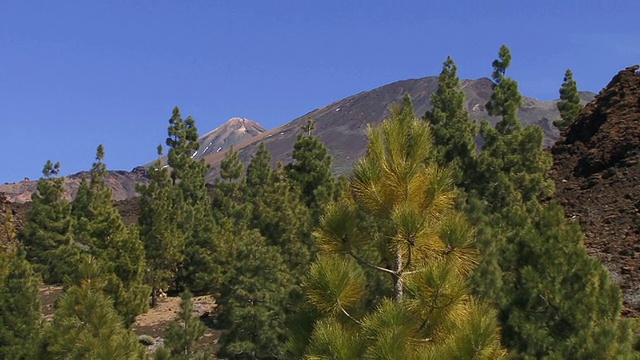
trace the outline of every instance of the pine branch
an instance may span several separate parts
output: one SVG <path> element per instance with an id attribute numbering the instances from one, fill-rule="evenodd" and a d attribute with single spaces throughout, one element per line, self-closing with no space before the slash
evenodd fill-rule
<path id="1" fill-rule="evenodd" d="M 359 264 L 367 266 L 380 271 L 388 273 L 396 277 L 399 277 L 399 274 L 398 274 L 392 270 L 382 267 L 373 264 L 359 257 L 352 252 L 354 251 L 349 250 L 348 254 L 354 258 Z"/>
<path id="2" fill-rule="evenodd" d="M 338 305 L 342 313 L 350 319 L 359 325 L 364 326 L 364 324 L 363 323 L 352 316 L 340 305 Z"/>
<path id="3" fill-rule="evenodd" d="M 398 271 L 398 275 L 401 275 L 405 273 L 404 270 L 409 268 L 411 266 L 413 257 L 413 247 L 415 244 L 415 238 L 411 235 L 408 240 L 409 244 L 408 252 L 407 261 L 405 265 L 402 269 Z"/>

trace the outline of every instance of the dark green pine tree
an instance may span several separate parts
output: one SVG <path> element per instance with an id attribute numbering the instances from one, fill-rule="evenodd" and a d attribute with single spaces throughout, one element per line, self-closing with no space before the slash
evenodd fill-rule
<path id="1" fill-rule="evenodd" d="M 515 203 L 543 198 L 553 193 L 554 183 L 547 175 L 552 163 L 551 155 L 543 149 L 544 132 L 537 126 L 528 126 L 523 128 L 517 114 L 518 109 L 522 101 L 522 97 L 518 91 L 518 85 L 515 80 L 505 77 L 505 73 L 511 61 L 511 56 L 507 47 L 502 45 L 499 54 L 499 58 L 493 62 L 494 69 L 493 76 L 495 82 L 493 88 L 494 92 L 487 106 L 490 114 L 501 117 L 495 128 L 491 128 L 486 120 L 482 122 L 481 133 L 485 141 L 482 151 L 478 156 L 473 173 L 474 180 L 466 184 L 468 192 L 473 192 L 489 204 L 493 212 Z"/>
<path id="2" fill-rule="evenodd" d="M 560 100 L 557 104 L 557 107 L 560 113 L 561 119 L 554 122 L 554 125 L 560 128 L 564 128 L 574 122 L 582 108 L 579 95 L 577 84 L 573 77 L 572 71 L 569 68 L 565 73 L 562 85 L 559 91 L 560 95 Z"/>
<path id="3" fill-rule="evenodd" d="M 105 270 L 110 273 L 109 277 L 105 276 L 105 292 L 112 298 L 115 307 L 127 326 L 133 324 L 135 317 L 148 309 L 150 295 L 153 288 L 148 284 L 146 259 L 144 246 L 141 240 L 137 226 L 131 226 L 114 238 L 111 248 L 99 260 L 105 263 Z"/>
<path id="4" fill-rule="evenodd" d="M 629 330 L 619 321 L 620 294 L 602 265 L 589 257 L 582 243 L 580 229 L 567 223 L 561 208 L 547 199 L 553 192 L 553 183 L 549 176 L 551 165 L 550 154 L 543 149 L 543 134 L 539 127 L 505 126 L 513 123 L 510 119 L 515 112 L 502 111 L 502 131 L 488 128 L 484 123 L 485 147 L 478 157 L 475 182 L 469 184 L 469 200 L 465 210 L 478 230 L 477 240 L 481 258 L 472 280 L 476 293 L 493 304 L 498 311 L 503 331 L 502 340 L 515 359 L 595 359 L 630 358 Z M 521 95 L 503 91 L 492 97 L 494 109 L 505 109 L 520 101 Z M 510 59 L 502 48 L 500 54 L 501 59 L 494 62 L 494 74 L 503 72 Z M 517 89 L 517 85 L 512 83 L 512 89 Z"/>
<path id="5" fill-rule="evenodd" d="M 96 151 L 96 156 L 95 161 L 90 171 L 90 181 L 83 179 L 78 190 L 77 196 L 72 203 L 72 213 L 76 221 L 74 229 L 75 237 L 76 242 L 87 247 L 95 248 L 95 252 L 109 248 L 109 243 L 114 236 L 124 231 L 125 227 L 118 212 L 113 206 L 111 190 L 105 185 L 104 178 L 107 174 L 106 166 L 103 161 L 105 156 L 104 147 L 100 144 Z"/>
<path id="6" fill-rule="evenodd" d="M 103 266 L 106 293 L 114 302 L 115 307 L 128 325 L 133 323 L 135 316 L 146 310 L 151 289 L 145 285 L 145 254 L 143 245 L 135 229 L 127 229 L 124 224 L 119 213 L 113 204 L 111 191 L 106 185 L 104 179 L 107 173 L 104 161 L 104 149 L 101 144 L 97 149 L 96 160 L 92 167 L 90 182 L 83 181 L 78 191 L 78 195 L 72 204 L 72 212 L 75 219 L 75 238 L 77 243 L 82 244 L 88 248 L 88 252 L 96 258 Z"/>
<path id="7" fill-rule="evenodd" d="M 243 227 L 249 215 L 249 210 L 244 200 L 243 192 L 245 187 L 242 178 L 244 167 L 239 158 L 238 152 L 232 146 L 225 154 L 225 156 L 220 165 L 220 178 L 215 181 L 213 193 L 213 200 L 214 216 L 218 224 L 224 226 L 233 224 L 235 226 Z"/>
<path id="8" fill-rule="evenodd" d="M 282 328 L 269 331 L 292 335 L 300 335 L 299 326 L 302 320 L 300 310 L 305 304 L 304 294 L 300 285 L 304 276 L 307 272 L 315 253 L 315 243 L 311 235 L 311 213 L 302 199 L 299 188 L 291 185 L 281 165 L 276 171 L 270 166 L 271 157 L 265 145 L 261 144 L 258 151 L 252 159 L 247 168 L 247 173 L 244 186 L 244 202 L 250 210 L 246 226 L 250 229 L 257 229 L 263 237 L 267 245 L 278 251 L 283 259 L 286 270 L 281 273 L 290 279 L 291 286 L 286 301 L 281 301 L 279 312 L 286 314 L 285 321 L 280 321 L 276 324 Z M 275 307 L 269 311 L 276 312 Z"/>
<path id="9" fill-rule="evenodd" d="M 19 238 L 26 247 L 28 260 L 33 264 L 37 272 L 41 273 L 46 283 L 61 283 L 64 277 L 73 274 L 76 270 L 76 266 L 79 254 L 79 249 L 73 242 L 73 222 L 70 203 L 64 199 L 63 179 L 54 177 L 59 173 L 60 164 L 48 161 L 43 170 L 44 178 L 40 179 L 37 186 L 37 192 L 32 195 L 32 208 L 23 227 L 19 233 Z"/>
<path id="10" fill-rule="evenodd" d="M 197 162 L 192 161 L 195 154 L 199 147 L 198 138 L 198 131 L 193 118 L 182 119 L 180 110 L 177 106 L 173 109 L 172 116 L 169 120 L 169 126 L 167 130 L 168 136 L 166 140 L 166 144 L 169 148 L 167 160 L 168 165 L 172 168 L 171 177 L 174 183 L 179 179 L 189 179 L 192 171 L 196 170 Z M 188 185 L 195 187 L 192 191 L 197 192 L 197 184 L 193 183 Z M 189 194 L 192 196 L 198 196 L 195 194 Z"/>
<path id="11" fill-rule="evenodd" d="M 288 304 L 292 284 L 287 267 L 278 248 L 268 245 L 263 237 L 255 230 L 241 232 L 238 236 L 228 235 L 234 244 L 231 253 L 234 266 L 228 270 L 220 296 L 217 302 L 223 311 L 220 315 L 221 320 L 227 327 L 220 341 L 221 347 L 218 356 L 231 359 L 277 359 L 286 358 L 285 353 L 287 337 L 286 326 L 287 315 L 285 303 Z"/>
<path id="12" fill-rule="evenodd" d="M 314 242 L 311 236 L 311 213 L 305 205 L 297 188 L 290 186 L 283 169 L 273 170 L 270 164 L 271 155 L 262 143 L 259 149 L 248 166 L 244 194 L 245 203 L 250 206 L 251 213 L 248 219 L 248 228 L 257 229 L 266 240 L 267 244 L 279 248 L 287 266 L 291 271 L 291 276 L 295 278 L 298 284 L 307 271 L 314 253 Z"/>
<path id="13" fill-rule="evenodd" d="M 83 279 L 79 284 L 68 288 L 58 301 L 52 325 L 48 329 L 45 337 L 46 341 L 45 359 L 145 359 L 145 350 L 138 342 L 137 338 L 133 332 L 127 329 L 116 311 L 110 298 L 106 296 L 103 288 L 104 284 L 99 263 L 89 256 L 85 255 L 79 265 L 78 276 Z"/>
<path id="14" fill-rule="evenodd" d="M 147 260 L 148 276 L 147 282 L 152 286 L 152 306 L 156 305 L 159 293 L 168 289 L 170 285 L 174 285 L 177 273 L 184 259 L 185 235 L 181 232 L 173 218 L 174 210 L 173 205 L 174 191 L 168 168 L 163 166 L 159 159 L 149 168 L 150 184 L 138 186 L 137 190 L 141 194 L 140 203 L 141 213 L 138 220 L 140 237 L 143 243 Z M 158 146 L 158 154 L 162 155 L 162 147 Z"/>
<path id="15" fill-rule="evenodd" d="M 506 76 L 506 71 L 510 66 L 512 58 L 509 48 L 504 44 L 499 51 L 499 58 L 493 61 L 493 69 L 492 78 L 494 82 L 492 86 L 493 92 L 489 102 L 485 105 L 489 115 L 496 116 L 500 116 L 501 120 L 497 123 L 496 128 L 497 132 L 504 135 L 509 134 L 520 129 L 522 126 L 518 116 L 518 111 L 522 103 L 522 97 L 519 92 L 517 82 Z"/>
<path id="16" fill-rule="evenodd" d="M 1 218 L 3 214 L 11 214 L 10 211 L 5 213 L 0 207 L 0 220 L 7 221 L 0 224 L 0 233 L 8 236 L 5 238 L 0 236 L 0 358 L 9 360 L 18 359 L 31 359 L 38 358 L 40 345 L 41 331 L 44 326 L 38 289 L 41 280 L 33 271 L 31 266 L 24 257 L 24 250 L 16 246 L 13 227 L 10 217 Z"/>
<path id="17" fill-rule="evenodd" d="M 220 177 L 224 180 L 231 181 L 240 179 L 242 175 L 243 169 L 243 165 L 239 158 L 238 152 L 237 152 L 232 145 L 225 155 L 225 161 L 221 162 Z"/>
<path id="18" fill-rule="evenodd" d="M 612 281 L 609 274 L 601 263 L 589 256 L 583 244 L 581 231 L 577 225 L 568 223 L 560 206 L 554 203 L 544 204 L 532 202 L 526 205 L 512 205 L 495 214 L 491 214 L 481 225 L 483 230 L 478 234 L 478 240 L 482 245 L 482 260 L 475 276 L 476 291 L 484 298 L 491 301 L 499 310 L 499 318 L 502 324 L 503 343 L 517 359 L 633 359 L 632 335 L 627 323 L 622 322 L 620 316 L 622 301 L 620 290 Z"/>
<path id="19" fill-rule="evenodd" d="M 270 163 L 271 161 L 271 155 L 266 146 L 262 141 L 259 146 L 258 150 L 247 167 L 246 178 L 246 198 L 258 198 L 262 192 L 270 188 L 273 182 L 274 171 Z"/>
<path id="20" fill-rule="evenodd" d="M 478 126 L 471 118 L 465 107 L 465 96 L 460 87 L 460 81 L 457 74 L 457 67 L 452 58 L 448 57 L 439 76 L 438 88 L 430 100 L 432 108 L 425 114 L 424 119 L 432 125 L 436 159 L 438 164 L 452 167 L 457 184 L 460 185 L 471 180 L 470 172 L 474 165 L 477 150 L 475 139 L 478 134 Z"/>
<path id="21" fill-rule="evenodd" d="M 197 350 L 197 341 L 205 334 L 206 327 L 193 313 L 192 293 L 186 290 L 181 294 L 181 310 L 178 318 L 171 323 L 167 331 L 167 334 L 163 349 L 161 349 L 157 355 L 176 360 L 185 359 L 203 358 L 204 354 Z"/>
<path id="22" fill-rule="evenodd" d="M 311 209 L 315 227 L 317 224 L 321 215 L 324 211 L 327 204 L 334 200 L 336 195 L 335 180 L 331 172 L 332 161 L 332 157 L 324 144 L 312 134 L 315 129 L 315 122 L 312 120 L 308 120 L 306 125 L 302 127 L 303 133 L 299 134 L 294 146 L 292 157 L 293 161 L 285 166 L 285 170 L 288 177 L 294 185 L 300 188 L 304 202 Z"/>
<path id="23" fill-rule="evenodd" d="M 169 121 L 168 136 L 166 143 L 169 149 L 167 163 L 170 169 L 171 177 L 177 188 L 177 195 L 174 206 L 179 210 L 182 218 L 176 218 L 180 223 L 181 229 L 187 234 L 187 238 L 197 241 L 203 240 L 198 238 L 205 235 L 210 229 L 211 219 L 210 212 L 211 202 L 208 194 L 206 177 L 209 167 L 202 159 L 196 161 L 194 157 L 200 145 L 198 141 L 199 136 L 195 120 L 190 116 L 183 120 L 177 107 L 173 111 L 173 115 Z"/>
<path id="24" fill-rule="evenodd" d="M 171 213 L 170 217 L 183 239 L 184 262 L 178 273 L 177 279 L 179 288 L 186 287 L 195 292 L 209 292 L 216 289 L 220 271 L 219 261 L 215 258 L 219 252 L 214 219 L 211 209 L 212 204 L 208 193 L 206 177 L 209 167 L 202 158 L 197 161 L 194 157 L 200 145 L 198 141 L 199 136 L 195 120 L 190 116 L 184 120 L 176 106 L 169 121 L 168 134 L 165 144 L 169 147 L 167 160 L 174 189 L 173 193 Z"/>

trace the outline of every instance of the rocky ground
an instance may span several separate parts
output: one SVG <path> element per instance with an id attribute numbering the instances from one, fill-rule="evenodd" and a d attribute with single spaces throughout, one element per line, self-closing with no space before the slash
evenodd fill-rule
<path id="1" fill-rule="evenodd" d="M 557 185 L 556 199 L 564 206 L 569 217 L 580 223 L 585 234 L 585 244 L 590 253 L 604 263 L 624 293 L 624 315 L 630 317 L 640 317 L 640 74 L 634 66 L 625 70 L 616 75 L 609 84 L 582 112 L 574 124 L 567 129 L 552 149 L 554 160 L 553 176 Z"/>
<path id="2" fill-rule="evenodd" d="M 174 295 L 160 299 L 157 306 L 151 309 L 147 312 L 138 316 L 132 326 L 133 331 L 139 336 L 144 335 L 152 337 L 156 342 L 146 348 L 150 354 L 163 344 L 166 336 L 166 332 L 169 326 L 179 314 L 181 301 L 180 296 Z M 213 354 L 218 350 L 218 341 L 222 332 L 214 328 L 211 314 L 212 314 L 215 308 L 215 301 L 212 296 L 208 295 L 193 297 L 193 313 L 207 326 L 207 330 L 204 335 L 198 342 L 198 347 L 208 353 Z M 63 286 L 53 285 L 42 285 L 40 288 L 40 295 L 43 312 L 45 319 L 49 322 L 53 320 L 54 305 L 56 300 L 62 294 Z"/>

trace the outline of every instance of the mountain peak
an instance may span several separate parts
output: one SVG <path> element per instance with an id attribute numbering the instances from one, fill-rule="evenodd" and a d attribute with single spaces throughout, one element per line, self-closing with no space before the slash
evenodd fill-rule
<path id="1" fill-rule="evenodd" d="M 238 124 L 242 124 L 245 122 L 252 122 L 254 121 L 245 118 L 237 117 L 233 117 L 229 119 L 225 124 L 232 125 Z"/>
<path id="2" fill-rule="evenodd" d="M 233 117 L 217 128 L 200 137 L 199 139 L 200 147 L 193 157 L 197 159 L 202 158 L 208 155 L 227 150 L 232 146 L 236 146 L 266 131 L 266 129 L 259 123 L 249 119 L 238 117 Z"/>

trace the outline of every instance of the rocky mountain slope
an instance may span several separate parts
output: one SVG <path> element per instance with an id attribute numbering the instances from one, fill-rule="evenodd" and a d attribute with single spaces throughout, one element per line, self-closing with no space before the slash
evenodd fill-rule
<path id="1" fill-rule="evenodd" d="M 227 151 L 232 145 L 238 145 L 260 134 L 265 131 L 264 127 L 255 121 L 239 118 L 232 118 L 224 124 L 199 138 L 200 147 L 193 157 L 198 159 L 214 153 Z M 141 166 L 129 171 L 109 171 L 105 181 L 112 191 L 114 200 L 120 201 L 137 196 L 135 185 L 139 183 L 148 183 L 148 174 L 145 167 Z M 37 181 L 26 179 L 16 183 L 0 185 L 0 193 L 5 193 L 8 200 L 12 202 L 22 203 L 31 201 L 31 194 L 36 191 Z M 82 179 L 89 176 L 89 172 L 81 172 L 64 178 L 65 194 L 67 199 L 72 199 L 75 195 Z"/>
<path id="2" fill-rule="evenodd" d="M 198 149 L 192 157 L 196 159 L 200 159 L 220 153 L 229 150 L 231 146 L 237 146 L 267 131 L 261 124 L 249 119 L 235 117 L 230 119 L 222 125 L 215 129 L 199 137 L 198 141 L 200 145 Z M 162 159 L 162 163 L 166 163 L 166 154 Z M 149 167 L 154 162 L 151 162 L 144 166 Z"/>
<path id="3" fill-rule="evenodd" d="M 315 135 L 326 144 L 334 158 L 334 172 L 339 175 L 346 174 L 351 170 L 355 160 L 365 154 L 367 140 L 365 132 L 367 125 L 379 123 L 385 118 L 390 104 L 400 101 L 405 94 L 411 95 L 417 115 L 423 115 L 430 107 L 430 98 L 438 85 L 438 77 L 425 77 L 425 78 L 400 81 L 354 95 L 311 112 L 275 129 L 263 133 L 238 146 L 241 160 L 248 162 L 257 149 L 260 142 L 264 142 L 272 154 L 274 163 L 281 161 L 286 162 L 290 161 L 293 146 L 301 127 L 309 118 L 316 121 Z M 551 124 L 560 117 L 554 101 L 543 102 L 532 98 L 525 98 L 519 114 L 523 123 L 539 125 L 544 129 L 549 147 L 559 136 L 559 131 Z M 482 78 L 477 80 L 464 80 L 461 85 L 466 97 L 466 105 L 474 120 L 488 119 L 494 125 L 498 118 L 489 117 L 484 107 L 492 92 L 490 79 Z M 223 151 L 203 157 L 213 167 L 208 179 L 213 180 L 219 170 L 219 164 L 224 155 Z M 581 93 L 584 102 L 590 101 L 595 94 L 586 92 Z"/>
<path id="4" fill-rule="evenodd" d="M 232 146 L 236 146 L 266 131 L 262 125 L 254 121 L 247 119 L 235 117 L 229 120 L 221 126 L 203 135 L 199 139 L 200 147 L 194 156 L 197 160 L 208 155 L 228 150 Z"/>
<path id="5" fill-rule="evenodd" d="M 136 196 L 136 183 L 148 183 L 148 172 L 142 167 L 138 167 L 130 171 L 109 171 L 105 179 L 105 181 L 112 190 L 114 200 L 122 200 Z M 31 201 L 31 195 L 36 191 L 37 185 L 37 181 L 26 179 L 19 182 L 0 185 L 0 193 L 4 193 L 10 202 L 23 203 Z M 80 172 L 64 178 L 65 197 L 68 199 L 73 199 L 83 178 L 89 178 L 89 172 Z"/>
<path id="6" fill-rule="evenodd" d="M 553 176 L 557 185 L 557 199 L 564 206 L 569 217 L 579 222 L 585 233 L 585 244 L 591 253 L 605 264 L 624 292 L 625 315 L 639 317 L 640 313 L 640 74 L 637 66 L 619 72 L 601 93 L 583 109 L 576 122 L 569 127 L 552 149 L 554 160 Z"/>

